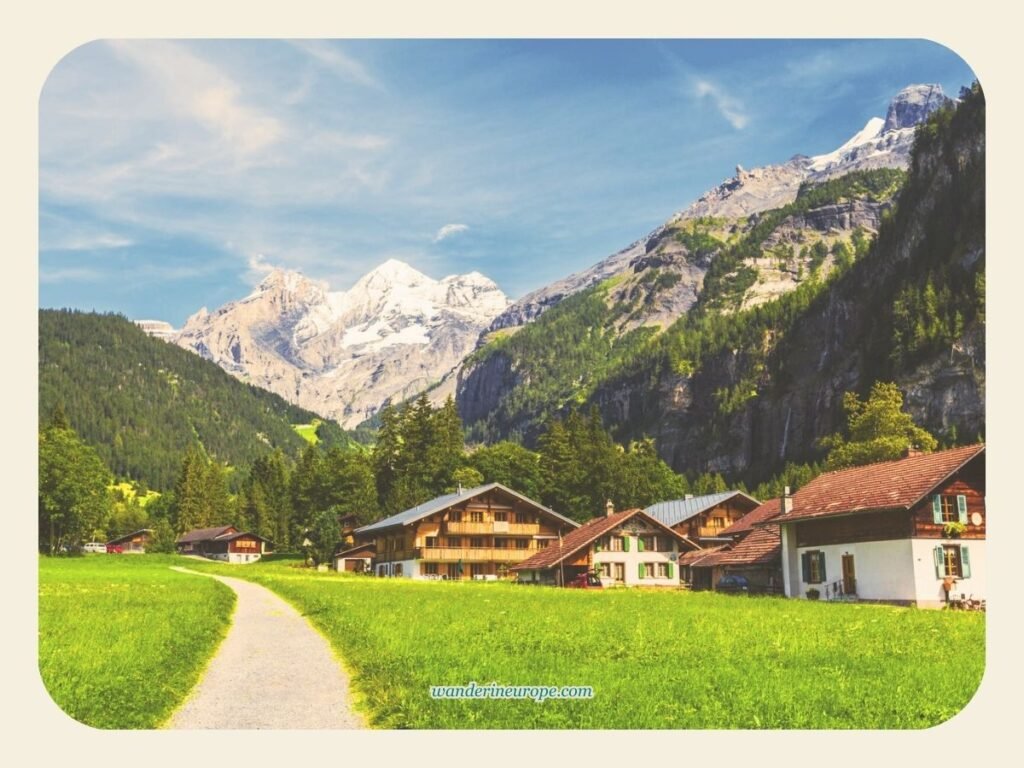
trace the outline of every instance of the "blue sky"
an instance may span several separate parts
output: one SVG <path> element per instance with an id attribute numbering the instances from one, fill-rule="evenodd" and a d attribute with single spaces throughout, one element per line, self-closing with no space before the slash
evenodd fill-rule
<path id="1" fill-rule="evenodd" d="M 71 51 L 53 70 L 40 98 L 40 306 L 118 311 L 132 318 L 164 319 L 179 327 L 192 312 L 244 296 L 273 265 L 297 270 L 342 290 L 386 258 L 400 259 L 434 277 L 477 270 L 491 277 L 512 298 L 594 263 L 643 236 L 743 165 L 748 168 L 832 150 L 884 110 L 892 96 L 908 83 L 939 83 L 951 96 L 974 78 L 969 66 L 948 48 L 922 40 L 503 40 L 171 41 L 96 41 Z"/>

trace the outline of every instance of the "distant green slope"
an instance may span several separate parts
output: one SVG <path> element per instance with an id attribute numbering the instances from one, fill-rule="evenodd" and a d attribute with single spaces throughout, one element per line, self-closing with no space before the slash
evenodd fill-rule
<path id="1" fill-rule="evenodd" d="M 148 336 L 125 317 L 59 310 L 39 311 L 39 417 L 44 422 L 56 404 L 61 402 L 74 429 L 97 450 L 117 477 L 127 477 L 161 490 L 172 487 L 182 455 L 190 444 L 199 442 L 214 459 L 236 466 L 247 466 L 257 457 L 278 448 L 294 456 L 308 443 L 292 426 L 320 421 L 315 434 L 326 445 L 349 445 L 352 439 L 334 422 L 293 405 L 274 394 L 236 380 L 214 364 L 172 344 Z"/>

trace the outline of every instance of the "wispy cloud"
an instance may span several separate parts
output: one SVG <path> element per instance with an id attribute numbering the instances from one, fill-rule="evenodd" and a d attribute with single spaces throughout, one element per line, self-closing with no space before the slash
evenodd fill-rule
<path id="1" fill-rule="evenodd" d="M 696 95 L 701 98 L 709 98 L 724 118 L 737 130 L 742 130 L 749 122 L 749 116 L 743 104 L 737 99 L 725 92 L 723 88 L 705 79 L 695 78 L 693 85 Z"/>
<path id="2" fill-rule="evenodd" d="M 468 225 L 456 223 L 443 225 L 435 234 L 434 241 L 436 243 L 454 235 L 467 231 L 469 229 Z"/>
<path id="3" fill-rule="evenodd" d="M 381 84 L 368 70 L 362 63 L 345 53 L 336 42 L 319 40 L 290 40 L 290 44 L 311 58 L 321 67 L 343 80 L 374 88 L 382 88 Z"/>

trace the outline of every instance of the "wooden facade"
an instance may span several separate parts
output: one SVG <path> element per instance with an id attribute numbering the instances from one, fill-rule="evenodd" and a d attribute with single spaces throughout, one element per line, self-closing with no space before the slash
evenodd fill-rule
<path id="1" fill-rule="evenodd" d="M 384 527 L 369 534 L 356 531 L 357 541 L 375 545 L 374 570 L 377 575 L 446 579 L 469 579 L 476 577 L 505 578 L 509 567 L 530 557 L 576 526 L 570 521 L 552 514 L 540 505 L 498 486 L 476 494 L 469 492 L 461 499 L 456 498 L 443 508 L 419 518 Z"/>
<path id="2" fill-rule="evenodd" d="M 737 522 L 758 505 L 742 496 L 737 496 L 725 501 L 673 526 L 674 530 L 690 539 L 695 541 L 703 538 L 716 538 L 721 536 L 723 531 Z"/>

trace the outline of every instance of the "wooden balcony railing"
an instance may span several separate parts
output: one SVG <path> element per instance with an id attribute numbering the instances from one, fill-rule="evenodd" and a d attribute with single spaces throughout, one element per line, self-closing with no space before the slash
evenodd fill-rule
<path id="1" fill-rule="evenodd" d="M 524 535 L 531 536 L 540 532 L 540 526 L 536 524 L 503 522 L 499 521 L 483 522 L 464 522 L 445 522 L 442 534 L 483 534 L 504 536 L 505 535 Z"/>
<path id="2" fill-rule="evenodd" d="M 461 559 L 465 562 L 495 561 L 500 562 L 519 562 L 536 553 L 536 549 L 499 548 L 487 547 L 466 547 L 462 548 L 440 547 L 424 547 L 411 550 L 400 550 L 378 554 L 375 559 L 380 562 L 418 559 L 430 561 L 456 562 Z"/>

